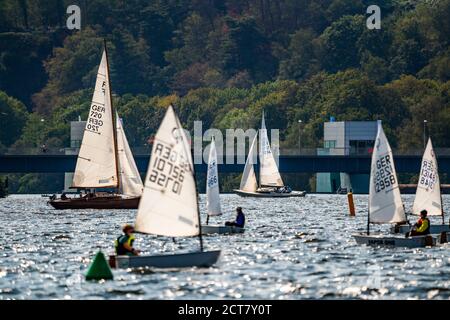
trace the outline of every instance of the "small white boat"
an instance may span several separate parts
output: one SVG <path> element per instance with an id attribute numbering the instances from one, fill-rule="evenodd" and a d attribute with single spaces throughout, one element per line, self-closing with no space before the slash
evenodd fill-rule
<path id="1" fill-rule="evenodd" d="M 400 247 L 415 248 L 420 247 L 435 246 L 437 242 L 437 237 L 432 235 L 411 237 L 407 238 L 400 236 L 390 235 L 392 236 L 382 235 L 375 235 L 357 234 L 353 235 L 358 245 L 385 246 Z"/>
<path id="2" fill-rule="evenodd" d="M 202 234 L 206 235 L 207 234 L 230 234 L 243 233 L 245 232 L 245 228 L 241 228 L 233 226 L 229 226 L 211 225 L 203 225 L 201 229 L 202 233 Z"/>
<path id="3" fill-rule="evenodd" d="M 198 204 L 198 199 L 194 174 L 194 169 L 189 141 L 171 105 L 169 107 L 155 137 L 143 192 L 136 217 L 135 226 L 137 232 L 169 237 L 187 237 L 198 236 L 200 243 L 200 251 L 182 254 L 137 256 L 116 256 L 112 265 L 119 268 L 151 267 L 166 268 L 209 267 L 216 263 L 220 255 L 220 251 L 203 251 L 203 245 Z"/>
<path id="4" fill-rule="evenodd" d="M 220 251 L 211 251 L 207 252 L 196 252 L 184 254 L 163 255 L 147 256 L 114 256 L 115 262 L 114 260 L 115 267 L 123 269 L 128 268 L 176 268 L 205 267 L 205 268 L 213 266 L 217 261 L 220 255 Z"/>
<path id="5" fill-rule="evenodd" d="M 282 179 L 270 145 L 265 124 L 264 113 L 263 111 L 260 133 L 259 156 L 260 168 L 259 166 L 259 175 L 260 184 L 258 188 L 258 182 L 255 174 L 254 165 L 256 162 L 255 156 L 256 150 L 257 135 L 255 135 L 249 151 L 239 189 L 232 190 L 237 194 L 244 197 L 277 198 L 299 197 L 303 197 L 306 195 L 306 191 L 297 191 L 287 190 L 285 187 Z"/>
<path id="6" fill-rule="evenodd" d="M 439 176 L 437 160 L 434 151 L 430 137 L 422 158 L 421 169 L 417 186 L 416 194 L 412 210 L 413 215 L 419 216 L 421 211 L 425 209 L 428 213 L 427 216 L 439 216 L 443 219 L 440 224 L 434 224 L 431 221 L 430 230 L 430 234 L 440 234 L 443 232 L 450 232 L 450 225 L 445 223 L 445 216 L 443 207 Z M 408 223 L 390 228 L 393 233 L 405 233 L 410 231 L 411 227 Z"/>
<path id="7" fill-rule="evenodd" d="M 401 237 L 401 236 L 378 234 L 379 235 L 370 234 L 370 224 L 389 224 L 402 223 L 406 222 L 406 217 L 404 208 L 399 189 L 392 150 L 385 135 L 380 120 L 378 123 L 378 131 L 372 156 L 371 165 L 371 170 L 369 186 L 369 200 L 367 228 L 367 232 L 353 235 L 357 244 L 362 245 L 390 246 L 397 247 L 406 247 L 410 248 L 435 246 L 437 238 L 429 235 L 425 236 Z"/>
<path id="8" fill-rule="evenodd" d="M 218 172 L 217 153 L 214 139 L 211 140 L 208 162 L 207 181 L 206 185 L 207 205 L 207 220 L 206 225 L 202 225 L 201 229 L 201 233 L 205 235 L 208 234 L 224 234 L 243 233 L 246 229 L 232 226 L 216 225 L 209 225 L 209 221 L 210 217 L 214 217 L 221 216 L 222 214 L 220 199 L 219 177 Z"/>
<path id="9" fill-rule="evenodd" d="M 243 197 L 250 197 L 269 198 L 273 198 L 300 197 L 305 197 L 306 193 L 306 191 L 293 191 L 289 193 L 283 193 L 272 191 L 267 191 L 263 190 L 263 191 L 258 190 L 253 192 L 240 190 L 241 189 L 234 189 L 233 191 L 237 194 Z"/>

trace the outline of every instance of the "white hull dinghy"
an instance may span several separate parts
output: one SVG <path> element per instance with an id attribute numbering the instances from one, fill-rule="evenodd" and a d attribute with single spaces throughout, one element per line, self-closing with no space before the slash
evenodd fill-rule
<path id="1" fill-rule="evenodd" d="M 279 198 L 300 197 L 305 197 L 307 192 L 303 191 L 293 191 L 289 193 L 283 193 L 272 191 L 254 191 L 256 192 L 244 191 L 239 189 L 235 189 L 234 192 L 240 196 L 245 197 L 249 197 L 270 198 Z"/>
<path id="2" fill-rule="evenodd" d="M 169 106 L 155 137 L 143 192 L 136 217 L 135 226 L 137 232 L 169 237 L 189 237 L 198 236 L 200 243 L 200 251 L 189 253 L 167 255 L 137 256 L 117 256 L 115 259 L 117 268 L 138 268 L 147 267 L 170 268 L 209 267 L 216 263 L 220 255 L 220 251 L 203 251 L 197 191 L 195 181 L 193 164 L 189 141 L 172 106 Z"/>
<path id="3" fill-rule="evenodd" d="M 239 189 L 232 190 L 238 195 L 244 197 L 275 198 L 303 197 L 306 195 L 306 191 L 297 191 L 287 190 L 285 187 L 282 179 L 270 145 L 265 124 L 264 114 L 263 112 L 260 132 L 259 151 L 259 160 L 260 164 L 259 171 L 259 181 L 260 185 L 258 188 L 258 182 L 255 174 L 254 165 L 256 162 L 256 148 L 257 136 L 256 134 L 251 145 L 245 165 Z M 283 190 L 277 193 L 276 189 Z"/>
<path id="4" fill-rule="evenodd" d="M 203 235 L 212 234 L 230 234 L 243 233 L 245 232 L 245 228 L 243 228 L 232 226 L 209 225 L 208 225 L 203 225 L 201 229 Z"/>
<path id="5" fill-rule="evenodd" d="M 429 235 L 425 236 L 416 236 L 407 238 L 399 236 L 374 235 L 358 234 L 353 235 L 358 245 L 364 245 L 390 247 L 400 247 L 415 248 L 422 247 L 435 246 L 437 242 L 437 237 Z"/>
<path id="6" fill-rule="evenodd" d="M 385 135 L 380 120 L 378 123 L 378 131 L 372 156 L 371 165 L 371 170 L 369 186 L 369 201 L 367 228 L 367 234 L 355 234 L 353 235 L 358 245 L 370 245 L 394 247 L 407 247 L 411 248 L 433 246 L 436 244 L 436 238 L 431 236 L 424 236 L 404 237 L 389 235 L 370 235 L 370 224 L 389 224 L 402 223 L 406 222 L 406 217 L 399 189 L 392 150 Z"/>
<path id="7" fill-rule="evenodd" d="M 207 218 L 206 225 L 202 225 L 201 230 L 202 235 L 212 234 L 226 234 L 243 233 L 246 229 L 232 226 L 209 225 L 209 218 L 222 215 L 220 200 L 220 195 L 219 180 L 218 169 L 217 154 L 214 137 L 211 142 L 210 147 L 208 162 L 207 181 L 206 185 L 207 205 Z"/>
<path id="8" fill-rule="evenodd" d="M 412 210 L 412 214 L 418 216 L 422 210 L 427 210 L 427 217 L 434 216 L 440 216 L 442 220 L 440 224 L 435 224 L 431 223 L 430 228 L 430 234 L 440 234 L 443 232 L 450 232 L 450 225 L 445 223 L 445 217 L 443 207 L 437 161 L 432 144 L 431 138 L 429 138 L 426 148 L 424 152 L 421 164 L 421 168 L 417 186 L 416 194 Z M 396 226 L 392 228 L 392 233 L 405 233 L 410 231 L 411 226 L 407 224 Z"/>
<path id="9" fill-rule="evenodd" d="M 114 263 L 116 268 L 124 269 L 129 268 L 191 268 L 189 267 L 207 268 L 213 266 L 218 260 L 220 256 L 220 251 L 211 251 L 207 252 L 197 252 L 182 254 L 165 255 L 145 256 L 115 256 L 115 261 Z"/>

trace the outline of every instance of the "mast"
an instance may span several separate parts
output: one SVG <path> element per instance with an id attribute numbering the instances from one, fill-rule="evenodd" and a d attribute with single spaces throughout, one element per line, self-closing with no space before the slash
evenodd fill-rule
<path id="1" fill-rule="evenodd" d="M 201 222 L 199 204 L 198 198 L 197 183 L 196 176 L 194 168 L 193 163 L 189 163 L 191 171 L 193 175 L 193 177 L 196 195 L 197 216 L 197 218 L 199 229 L 199 233 L 200 251 L 203 252 L 203 243 L 201 226 Z M 192 148 L 189 147 L 189 154 L 185 149 L 186 155 L 190 154 L 192 161 L 194 158 L 192 152 Z M 176 119 L 178 123 L 178 128 L 182 130 L 183 130 L 180 121 L 178 117 L 176 117 Z"/>
<path id="2" fill-rule="evenodd" d="M 116 186 L 117 192 L 119 192 L 120 186 L 120 181 L 119 162 L 118 149 L 117 136 L 116 113 L 113 105 L 111 85 L 110 76 L 109 61 L 107 47 L 106 43 L 106 39 L 104 39 L 104 48 L 106 56 L 107 76 L 108 85 L 109 89 L 109 96 L 111 104 L 111 108 L 113 131 L 114 150 L 115 164 L 117 180 L 117 184 Z"/>

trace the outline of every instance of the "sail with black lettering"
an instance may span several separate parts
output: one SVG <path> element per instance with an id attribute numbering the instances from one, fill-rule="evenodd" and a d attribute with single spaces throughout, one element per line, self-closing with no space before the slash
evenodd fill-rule
<path id="1" fill-rule="evenodd" d="M 429 216 L 438 216 L 443 215 L 441 196 L 440 183 L 437 161 L 432 144 L 431 139 L 429 139 L 422 159 L 420 175 L 419 178 L 412 213 L 418 216 L 422 210 L 427 210 Z"/>
<path id="2" fill-rule="evenodd" d="M 257 133 L 254 138 L 250 147 L 240 184 L 240 190 L 250 192 L 254 192 L 257 190 L 258 186 L 254 168 L 256 147 L 257 137 Z"/>
<path id="3" fill-rule="evenodd" d="M 406 221 L 404 208 L 399 189 L 398 181 L 392 151 L 384 132 L 380 120 L 378 123 L 378 131 L 372 156 L 369 195 L 369 221 L 372 223 L 396 223 Z"/>
<path id="4" fill-rule="evenodd" d="M 210 216 L 217 216 L 222 214 L 221 210 L 220 199 L 219 180 L 218 171 L 217 154 L 215 142 L 214 138 L 213 138 L 210 145 L 210 149 L 208 161 L 207 182 L 206 188 L 207 202 L 207 214 Z"/>
<path id="5" fill-rule="evenodd" d="M 135 225 L 138 232 L 172 237 L 185 236 L 194 236 L 199 235 L 200 231 L 196 188 L 193 169 L 193 163 L 188 138 L 181 125 L 179 120 L 174 111 L 170 105 L 156 134 L 154 141 L 143 192 L 140 202 Z"/>
<path id="6" fill-rule="evenodd" d="M 143 184 L 138 170 L 133 156 L 126 137 L 123 126 L 122 121 L 116 113 L 117 143 L 118 148 L 119 164 L 119 172 L 120 178 L 121 194 L 130 197 L 137 197 L 141 196 L 143 189 Z"/>
<path id="7" fill-rule="evenodd" d="M 260 185 L 263 186 L 281 187 L 284 186 L 282 179 L 280 174 L 268 139 L 267 130 L 265 124 L 264 113 L 263 111 L 260 133 L 260 146 L 259 150 L 260 168 Z"/>
<path id="8" fill-rule="evenodd" d="M 106 51 L 104 51 L 98 71 L 95 88 L 83 137 L 78 156 L 72 187 L 75 188 L 88 188 L 119 187 L 118 164 L 114 133 L 114 123 L 108 71 L 108 64 Z"/>

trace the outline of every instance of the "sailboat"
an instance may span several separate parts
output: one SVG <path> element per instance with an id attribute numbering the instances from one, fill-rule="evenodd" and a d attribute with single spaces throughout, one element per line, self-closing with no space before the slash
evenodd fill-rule
<path id="1" fill-rule="evenodd" d="M 439 177 L 437 160 L 432 145 L 431 138 L 429 138 L 426 148 L 424 152 L 421 164 L 421 169 L 414 202 L 412 210 L 412 214 L 418 216 L 423 209 L 427 210 L 429 216 L 442 216 L 442 224 L 431 224 L 430 229 L 430 234 L 439 234 L 443 232 L 450 232 L 450 225 L 445 223 L 445 221 Z M 410 231 L 411 226 L 407 224 L 392 227 L 395 233 L 405 233 Z"/>
<path id="2" fill-rule="evenodd" d="M 307 193 L 304 191 L 295 191 L 287 190 L 285 187 L 277 166 L 269 141 L 263 112 L 260 132 L 259 157 L 260 164 L 259 177 L 260 183 L 259 187 L 256 179 L 255 172 L 253 168 L 254 163 L 253 159 L 249 160 L 253 155 L 257 134 L 255 137 L 249 152 L 242 177 L 239 189 L 233 191 L 241 196 L 248 197 L 304 197 Z M 279 191 L 284 189 L 284 191 Z"/>
<path id="3" fill-rule="evenodd" d="M 83 209 L 87 208 L 100 209 L 137 209 L 143 188 L 143 185 L 124 132 L 122 123 L 114 109 L 112 103 L 107 49 L 105 44 L 104 50 L 98 71 L 95 88 L 87 121 L 77 161 L 72 184 L 72 188 L 88 190 L 103 188 L 115 188 L 115 193 L 98 192 L 94 193 L 88 192 L 85 196 L 75 197 L 64 197 L 60 199 L 51 199 L 48 203 L 57 209 Z"/>
<path id="4" fill-rule="evenodd" d="M 135 228 L 137 232 L 169 237 L 186 237 L 199 236 L 200 250 L 196 252 L 166 255 L 140 256 L 113 256 L 112 265 L 118 268 L 135 268 L 144 267 L 167 268 L 198 267 L 208 267 L 216 263 L 220 255 L 220 251 L 203 251 L 203 245 L 194 170 L 190 146 L 188 139 L 172 106 L 168 106 L 165 116 L 155 137 L 143 192 L 136 217 Z"/>
<path id="5" fill-rule="evenodd" d="M 436 238 L 429 236 L 420 236 L 408 237 L 391 235 L 375 234 L 370 234 L 370 224 L 388 224 L 401 223 L 406 221 L 406 217 L 399 189 L 397 176 L 394 163 L 393 153 L 384 132 L 380 121 L 379 120 L 377 136 L 375 142 L 375 147 L 372 154 L 369 193 L 369 202 L 367 228 L 367 233 L 355 234 L 353 236 L 358 244 L 401 247 L 424 247 L 436 244 Z"/>
<path id="6" fill-rule="evenodd" d="M 246 229 L 233 226 L 217 225 L 209 225 L 209 218 L 222 215 L 220 200 L 219 179 L 218 170 L 217 154 L 214 137 L 211 142 L 210 147 L 208 162 L 207 181 L 206 187 L 207 203 L 207 220 L 206 225 L 201 226 L 202 234 L 212 234 L 217 233 L 221 234 L 238 233 L 243 233 Z"/>

